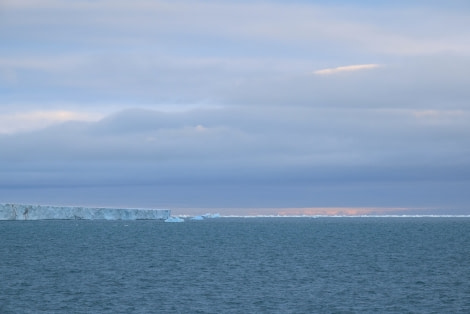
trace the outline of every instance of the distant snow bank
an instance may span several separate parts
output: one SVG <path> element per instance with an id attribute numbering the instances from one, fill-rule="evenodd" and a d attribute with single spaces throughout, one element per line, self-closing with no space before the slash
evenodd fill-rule
<path id="1" fill-rule="evenodd" d="M 76 207 L 56 206 L 34 205 L 12 204 L 0 204 L 0 220 L 71 220 L 75 219 L 96 220 L 164 220 L 170 218 L 171 211 L 167 209 L 144 209 L 110 208 L 98 208 Z"/>
<path id="2" fill-rule="evenodd" d="M 165 222 L 174 223 L 184 222 L 185 220 L 181 218 L 177 217 L 172 217 L 174 216 L 170 217 L 164 220 Z"/>
<path id="3" fill-rule="evenodd" d="M 207 213 L 207 214 L 190 217 L 191 216 L 170 216 L 167 220 L 166 218 L 165 222 L 185 222 L 185 218 L 191 217 L 188 219 L 193 220 L 202 220 L 215 218 L 219 218 L 221 217 L 219 213 L 211 214 L 212 213 Z"/>

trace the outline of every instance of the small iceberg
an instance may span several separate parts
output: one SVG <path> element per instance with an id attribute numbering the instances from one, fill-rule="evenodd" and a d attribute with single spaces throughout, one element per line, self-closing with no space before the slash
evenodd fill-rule
<path id="1" fill-rule="evenodd" d="M 204 217 L 199 215 L 200 216 L 195 216 L 190 219 L 192 220 L 204 220 Z"/>
<path id="2" fill-rule="evenodd" d="M 210 214 L 212 213 L 207 213 L 201 216 L 204 218 L 219 218 L 221 217 L 219 213 Z"/>
<path id="3" fill-rule="evenodd" d="M 163 221 L 168 222 L 184 222 L 184 219 L 177 217 L 170 217 L 165 220 Z"/>

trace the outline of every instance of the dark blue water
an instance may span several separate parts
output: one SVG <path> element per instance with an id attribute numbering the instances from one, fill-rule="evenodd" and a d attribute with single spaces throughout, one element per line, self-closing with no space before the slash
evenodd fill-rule
<path id="1" fill-rule="evenodd" d="M 224 218 L 173 224 L 151 221 L 0 221 L 0 313 L 264 313 L 362 313 L 366 312 L 399 313 L 459 313 L 470 313 L 470 218 L 274 218 L 228 219 Z"/>

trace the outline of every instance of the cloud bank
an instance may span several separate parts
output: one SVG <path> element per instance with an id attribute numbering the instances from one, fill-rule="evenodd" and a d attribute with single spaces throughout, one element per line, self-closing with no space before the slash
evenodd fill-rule
<path id="1" fill-rule="evenodd" d="M 68 122 L 38 131 L 0 136 L 2 174 L 0 182 L 3 191 L 36 187 L 55 190 L 102 188 L 128 188 L 145 187 L 141 191 L 160 190 L 167 191 L 155 199 L 146 194 L 145 200 L 133 200 L 147 205 L 152 202 L 175 202 L 182 206 L 247 205 L 286 206 L 293 202 L 297 206 L 306 206 L 312 203 L 324 205 L 327 199 L 337 206 L 375 201 L 386 207 L 391 201 L 395 207 L 411 202 L 415 207 L 421 205 L 413 197 L 433 190 L 435 181 L 442 189 L 440 196 L 455 192 L 454 185 L 468 182 L 470 175 L 466 147 L 470 112 L 421 115 L 413 110 L 384 111 L 367 109 L 350 111 L 299 107 L 293 108 L 271 107 L 269 111 L 254 111 L 245 107 L 231 108 L 168 113 L 145 109 L 137 109 L 122 111 L 96 122 Z M 384 193 L 394 194 L 395 189 L 399 198 L 383 197 Z M 194 200 L 194 195 L 198 190 L 203 198 Z M 191 189 L 191 200 L 186 200 L 187 189 Z M 403 195 L 406 186 L 412 189 Z M 178 200 L 178 191 L 184 194 Z M 123 201 L 118 194 L 115 200 Z"/>
<path id="2" fill-rule="evenodd" d="M 91 113 L 67 111 L 34 111 L 32 112 L 21 112 L 0 114 L 0 134 L 9 134 L 28 131 L 45 128 L 51 125 L 69 121 L 93 121 L 98 120 L 101 116 L 96 113 Z"/>

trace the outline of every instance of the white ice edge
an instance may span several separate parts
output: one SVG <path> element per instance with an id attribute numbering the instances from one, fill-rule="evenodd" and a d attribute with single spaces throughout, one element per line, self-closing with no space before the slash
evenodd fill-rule
<path id="1" fill-rule="evenodd" d="M 170 209 L 150 209 L 128 208 L 98 208 L 71 206 L 28 205 L 23 204 L 0 204 L 0 220 L 72 220 L 76 219 L 93 220 L 164 220 L 170 217 L 171 213 Z"/>

